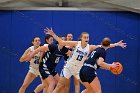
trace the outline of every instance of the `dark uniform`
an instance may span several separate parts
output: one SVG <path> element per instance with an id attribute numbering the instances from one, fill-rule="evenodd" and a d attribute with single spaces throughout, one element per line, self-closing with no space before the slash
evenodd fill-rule
<path id="1" fill-rule="evenodd" d="M 104 48 L 100 47 L 101 48 L 94 49 L 96 50 L 92 52 L 88 60 L 85 61 L 83 66 L 82 67 L 80 71 L 80 78 L 82 82 L 86 82 L 91 83 L 97 75 L 96 72 L 96 70 L 100 67 L 97 63 L 97 59 L 98 61 L 99 57 L 102 57 L 105 61 L 106 53 L 106 52 Z"/>
<path id="2" fill-rule="evenodd" d="M 57 65 L 64 54 L 68 52 L 68 49 L 65 47 L 64 47 L 61 49 L 59 49 L 59 46 L 55 44 L 49 44 L 48 47 L 50 51 L 45 52 L 45 53 L 42 59 L 43 62 L 40 63 L 39 68 L 40 73 L 43 79 L 47 78 L 49 75 L 55 76 L 57 73 L 55 70 L 56 65 Z"/>
<path id="3" fill-rule="evenodd" d="M 70 57 L 66 54 L 65 53 L 64 58 L 65 64 L 66 62 L 69 58 Z M 68 48 L 68 50 L 72 51 L 72 48 Z"/>

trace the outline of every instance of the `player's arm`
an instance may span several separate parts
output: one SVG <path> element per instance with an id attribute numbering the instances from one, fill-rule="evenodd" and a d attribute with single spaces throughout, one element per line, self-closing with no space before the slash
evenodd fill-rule
<path id="1" fill-rule="evenodd" d="M 119 42 L 112 44 L 110 44 L 110 48 L 114 47 L 119 46 L 123 48 L 125 48 L 127 46 L 126 43 L 123 42 L 123 40 L 120 40 Z"/>
<path id="2" fill-rule="evenodd" d="M 42 46 L 36 49 L 32 52 L 30 53 L 26 59 L 26 61 L 29 61 L 33 56 L 39 52 L 45 51 L 49 51 L 48 44 L 44 46 Z"/>
<path id="3" fill-rule="evenodd" d="M 25 60 L 27 57 L 29 53 L 30 49 L 29 47 L 23 54 L 20 59 L 19 61 L 21 62 L 25 61 Z"/>
<path id="4" fill-rule="evenodd" d="M 90 45 L 90 52 L 94 51 L 96 48 L 101 47 L 101 44 L 100 46 L 98 45 Z"/>
<path id="5" fill-rule="evenodd" d="M 68 48 L 64 46 L 63 46 L 61 50 L 62 53 L 67 55 L 70 56 L 72 52 L 72 51 L 68 49 L 70 48 Z"/>
<path id="6" fill-rule="evenodd" d="M 110 44 L 110 48 L 117 47 L 115 46 L 119 46 L 123 48 L 124 48 L 128 45 L 122 41 L 124 40 L 120 40 L 119 42 L 112 44 Z M 97 47 L 101 47 L 101 45 L 96 45 Z"/>
<path id="7" fill-rule="evenodd" d="M 49 34 L 52 35 L 55 40 L 59 42 L 60 46 L 61 45 L 67 46 L 74 47 L 77 45 L 77 41 L 65 41 L 60 38 L 53 32 L 52 27 L 51 29 L 47 28 L 45 29 L 44 30 L 45 34 Z"/>
<path id="8" fill-rule="evenodd" d="M 123 40 L 120 40 L 119 42 L 112 44 L 110 44 L 110 48 L 116 47 L 117 46 L 121 46 L 119 47 L 125 48 L 127 46 L 126 43 L 123 42 Z M 90 45 L 90 52 L 94 51 L 96 48 L 101 47 L 101 45 Z"/>
<path id="9" fill-rule="evenodd" d="M 45 52 L 41 51 L 43 52 L 40 52 L 39 64 L 41 61 L 42 63 L 42 59 Z"/>
<path id="10" fill-rule="evenodd" d="M 105 60 L 101 57 L 100 56 L 97 62 L 97 63 L 100 67 L 100 68 L 108 70 L 110 70 L 111 67 L 114 68 L 117 66 L 113 63 L 111 64 L 109 64 L 103 61 Z"/>
<path id="11" fill-rule="evenodd" d="M 68 50 L 68 52 L 64 53 L 68 55 L 66 56 L 70 56 L 72 53 L 72 51 Z"/>

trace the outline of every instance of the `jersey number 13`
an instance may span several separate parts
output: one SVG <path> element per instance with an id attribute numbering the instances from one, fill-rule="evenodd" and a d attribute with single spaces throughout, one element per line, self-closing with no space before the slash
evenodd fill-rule
<path id="1" fill-rule="evenodd" d="M 81 61 L 83 57 L 82 55 L 78 55 L 77 59 L 75 60 Z"/>

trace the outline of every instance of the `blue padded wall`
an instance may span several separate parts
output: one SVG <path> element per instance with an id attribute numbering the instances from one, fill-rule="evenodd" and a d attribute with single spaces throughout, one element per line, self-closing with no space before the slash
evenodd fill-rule
<path id="1" fill-rule="evenodd" d="M 112 63 L 114 61 L 118 61 L 122 63 L 124 67 L 123 74 L 116 76 L 112 74 L 109 71 L 101 70 L 96 71 L 101 82 L 103 93 L 140 93 L 140 60 L 139 62 L 140 54 L 140 43 L 139 45 L 140 37 L 140 15 L 135 13 L 130 12 L 102 11 L 84 11 L 86 12 L 80 11 L 44 11 L 46 10 L 38 11 L 31 11 L 0 11 L 0 32 L 1 30 L 0 39 L 0 58 L 1 56 L 0 69 L 1 73 L 0 78 L 0 93 L 18 93 L 18 91 L 23 82 L 25 76 L 28 71 L 29 63 L 24 62 L 20 64 L 19 59 L 25 50 L 31 45 L 31 41 L 34 36 L 40 36 L 43 45 L 44 41 L 44 34 L 43 30 L 46 26 L 49 27 L 53 27 L 54 31 L 60 36 L 65 35 L 70 32 L 74 35 L 74 40 L 77 40 L 81 33 L 87 31 L 90 35 L 90 44 L 99 44 L 103 37 L 111 37 L 112 42 L 116 42 L 120 40 L 124 40 L 127 44 L 127 48 L 123 49 L 119 47 L 114 48 L 108 50 L 108 54 L 106 60 L 108 63 Z M 27 89 L 27 93 L 31 93 L 40 82 L 40 78 L 36 78 Z M 63 59 L 58 65 L 56 69 L 59 73 L 63 67 Z M 71 88 L 69 93 L 74 93 L 74 86 L 71 82 Z M 81 84 L 81 90 L 85 89 Z"/>

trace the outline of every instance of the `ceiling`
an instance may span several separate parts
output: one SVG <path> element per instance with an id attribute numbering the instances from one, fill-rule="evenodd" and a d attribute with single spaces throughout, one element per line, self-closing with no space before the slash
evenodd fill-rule
<path id="1" fill-rule="evenodd" d="M 50 9 L 75 9 L 84 10 L 89 9 L 93 10 L 91 9 L 110 10 L 121 10 L 130 11 L 138 13 L 140 13 L 140 0 L 0 0 L 0 7 L 1 11 L 3 9 L 27 9 L 35 7 L 39 9 L 39 8 Z"/>

